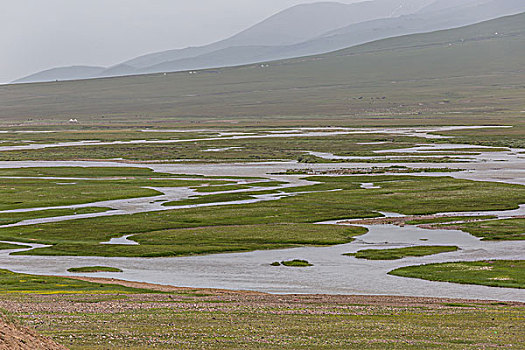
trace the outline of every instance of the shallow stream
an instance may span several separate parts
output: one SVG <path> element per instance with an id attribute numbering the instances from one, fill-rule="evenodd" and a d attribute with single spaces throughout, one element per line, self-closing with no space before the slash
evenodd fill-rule
<path id="1" fill-rule="evenodd" d="M 468 261 L 486 259 L 523 259 L 525 255 L 525 241 L 484 242 L 464 232 L 453 230 L 429 230 L 408 225 L 401 227 L 390 225 L 368 225 L 369 232 L 349 244 L 327 247 L 310 247 L 241 253 L 171 258 L 44 257 L 8 255 L 13 251 L 0 251 L 0 267 L 17 272 L 56 275 L 71 275 L 66 270 L 72 267 L 104 265 L 122 269 L 124 273 L 99 273 L 85 275 L 191 287 L 203 287 L 261 291 L 275 293 L 307 293 L 393 295 L 464 298 L 525 301 L 525 290 L 434 282 L 386 275 L 393 269 L 409 265 L 450 261 Z M 302 186 L 312 183 L 300 179 L 305 175 L 288 176 L 271 174 L 282 173 L 289 169 L 311 169 L 320 171 L 338 168 L 374 168 L 396 165 L 411 168 L 451 168 L 463 171 L 440 173 L 407 173 L 416 176 L 451 176 L 456 178 L 485 181 L 494 181 L 525 185 L 525 156 L 522 150 L 511 150 L 499 152 L 483 152 L 478 155 L 463 156 L 470 162 L 446 163 L 326 163 L 302 164 L 295 162 L 228 163 L 214 164 L 131 164 L 120 162 L 48 162 L 17 161 L 0 163 L 1 168 L 73 166 L 86 167 L 100 166 L 109 167 L 147 167 L 159 172 L 212 176 L 261 177 L 288 183 L 281 186 L 256 189 L 260 190 Z M 25 221 L 14 225 L 22 225 L 100 216 L 125 214 L 178 208 L 163 206 L 165 202 L 188 198 L 196 193 L 187 188 L 159 188 L 160 196 L 109 201 L 59 207 L 72 208 L 100 206 L 115 209 L 111 211 Z M 462 250 L 431 256 L 390 261 L 369 261 L 341 255 L 366 248 L 392 248 L 434 244 L 459 246 Z M 225 135 L 215 139 L 227 139 L 273 137 L 303 137 L 342 133 L 387 132 L 404 135 L 441 138 L 429 132 L 460 129 L 466 127 L 444 127 L 440 128 L 366 129 L 338 128 L 334 131 L 317 131 L 321 128 L 289 130 L 261 135 Z M 271 262 L 296 258 L 305 259 L 315 265 L 309 268 L 270 267 Z M 399 151 L 422 152 L 480 146 L 441 144 L 439 146 L 425 145 Z M 277 200 L 285 194 L 276 193 L 236 203 L 240 204 L 266 200 Z M 502 218 L 525 214 L 525 205 L 516 210 L 494 213 Z M 59 145 L 0 146 L 0 150 L 51 147 Z M 114 244 L 133 244 L 132 237 L 127 236 L 104 243 Z M 372 178 L 361 186 L 372 191 L 375 187 Z M 179 208 L 231 204 L 222 202 L 180 207 Z M 457 215 L 491 214 L 495 212 L 475 212 L 471 213 L 453 213 Z M 140 143 L 166 143 L 166 141 L 140 141 Z M 197 140 L 173 140 L 173 142 L 185 142 Z M 228 192 L 254 191 L 248 189 Z"/>

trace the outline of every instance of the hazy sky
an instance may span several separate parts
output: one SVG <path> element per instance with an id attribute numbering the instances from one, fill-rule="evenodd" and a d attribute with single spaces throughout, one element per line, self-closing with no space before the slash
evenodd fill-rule
<path id="1" fill-rule="evenodd" d="M 80 65 L 91 65 L 110 66 L 131 58 L 147 53 L 182 47 L 202 45 L 222 39 L 234 34 L 279 11 L 297 4 L 315 2 L 320 0 L 0 0 L 0 83 L 5 83 L 32 73 L 57 66 Z M 347 4 L 363 0 L 337 0 Z"/>

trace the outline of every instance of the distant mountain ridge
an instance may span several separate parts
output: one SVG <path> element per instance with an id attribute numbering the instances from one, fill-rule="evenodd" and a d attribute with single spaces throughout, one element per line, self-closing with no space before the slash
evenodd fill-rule
<path id="1" fill-rule="evenodd" d="M 230 47 L 243 46 L 274 46 L 289 45 L 305 41 L 319 36 L 331 30 L 354 23 L 411 13 L 436 0 L 371 0 L 351 4 L 345 4 L 334 2 L 325 2 L 297 5 L 280 12 L 245 30 L 229 38 L 210 45 L 155 53 L 138 57 L 122 63 L 141 69 L 164 62 L 193 57 Z"/>
<path id="2" fill-rule="evenodd" d="M 175 120 L 187 123 L 198 118 L 210 117 L 214 121 L 236 122 L 234 118 L 253 118 L 276 116 L 281 122 L 289 116 L 297 118 L 306 117 L 338 116 L 345 118 L 367 115 L 380 117 L 422 111 L 435 121 L 455 117 L 451 110 L 462 114 L 461 118 L 484 118 L 485 114 L 506 115 L 508 111 L 523 111 L 525 67 L 525 13 L 518 14 L 459 28 L 384 39 L 325 54 L 273 62 L 263 67 L 259 64 L 199 71 L 196 75 L 185 72 L 122 77 L 69 82 L 0 86 L 0 114 L 5 119 L 25 121 L 29 118 L 49 118 L 63 122 L 73 115 L 84 120 L 114 121 L 141 125 L 150 120 Z M 374 99 L 386 97 L 386 101 L 374 106 Z M 53 104 L 48 100 L 53 95 Z M 300 124 L 301 119 L 293 119 Z"/>
<path id="3" fill-rule="evenodd" d="M 102 74 L 106 69 L 105 67 L 87 66 L 72 66 L 68 67 L 63 67 L 55 68 L 39 72 L 18 80 L 14 82 L 23 82 L 27 81 L 34 82 L 42 82 L 58 80 L 67 80 L 88 79 L 95 76 Z"/>
<path id="4" fill-rule="evenodd" d="M 370 0 L 352 4 L 345 4 L 334 2 L 322 2 L 297 5 L 282 11 L 227 39 L 205 46 L 171 50 L 140 56 L 105 69 L 101 72 L 93 71 L 92 77 L 88 75 L 89 71 L 72 71 L 70 78 L 62 73 L 66 70 L 62 67 L 50 69 L 41 72 L 13 81 L 17 83 L 34 82 L 39 81 L 68 80 L 138 74 L 142 70 L 171 61 L 189 59 L 231 47 L 246 46 L 274 46 L 289 45 L 311 39 L 331 30 L 353 23 L 405 14 L 412 13 L 431 3 L 436 0 Z M 183 65 L 189 65 L 183 61 Z"/>
<path id="5" fill-rule="evenodd" d="M 192 58 L 167 62 L 143 69 L 136 70 L 135 74 L 153 73 L 197 69 L 213 68 L 246 64 L 319 54 L 342 49 L 386 38 L 460 27 L 481 22 L 487 19 L 525 11 L 525 1 L 517 0 L 487 0 L 479 5 L 479 1 L 467 0 L 469 1 L 460 1 L 458 7 L 447 7 L 443 10 L 435 11 L 431 10 L 416 14 L 375 20 L 350 25 L 325 34 L 317 38 L 297 44 L 277 47 L 260 46 L 230 47 L 210 53 Z"/>
<path id="6" fill-rule="evenodd" d="M 521 0 L 377 0 L 351 4 L 324 2 L 294 6 L 263 21 L 228 39 L 206 46 L 167 51 L 141 56 L 109 68 L 93 67 L 73 67 L 52 69 L 17 80 L 16 83 L 42 81 L 82 79 L 213 68 L 239 65 L 320 54 L 395 36 L 428 32 L 445 29 L 455 28 L 525 11 L 525 1 Z"/>

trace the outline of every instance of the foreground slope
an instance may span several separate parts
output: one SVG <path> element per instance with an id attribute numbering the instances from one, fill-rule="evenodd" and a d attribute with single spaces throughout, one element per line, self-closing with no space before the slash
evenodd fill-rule
<path id="1" fill-rule="evenodd" d="M 33 331 L 27 328 L 8 323 L 0 319 L 0 349 L 13 350 L 66 350 L 64 346 L 59 345 L 50 339 L 40 336 Z"/>
<path id="2" fill-rule="evenodd" d="M 427 114 L 453 110 L 460 112 L 478 114 L 500 112 L 520 113 L 523 109 L 525 54 L 525 13 L 457 29 L 388 39 L 323 55 L 239 67 L 200 71 L 194 74 L 185 72 L 80 81 L 0 86 L 0 111 L 3 121 L 46 119 L 63 120 L 73 115 L 87 120 L 106 121 L 182 120 L 195 117 L 220 118 L 266 116 L 372 115 Z"/>
<path id="3" fill-rule="evenodd" d="M 44 332 L 74 349 L 213 349 L 444 349 L 519 348 L 523 340 L 523 327 L 520 323 L 524 305 L 520 303 L 499 303 L 470 300 L 415 298 L 378 296 L 272 295 L 244 292 L 185 289 L 149 285 L 145 288 L 161 288 L 168 293 L 123 295 L 118 297 L 106 294 L 58 295 L 60 303 L 42 295 L 26 297 L 0 295 L 0 305 L 10 311 L 14 311 Z M 94 279 L 98 283 L 131 283 Z"/>

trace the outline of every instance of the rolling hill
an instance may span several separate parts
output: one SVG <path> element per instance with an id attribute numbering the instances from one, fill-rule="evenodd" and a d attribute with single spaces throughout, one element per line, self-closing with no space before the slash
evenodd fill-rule
<path id="1" fill-rule="evenodd" d="M 141 56 L 113 66 L 99 73 L 95 72 L 90 76 L 82 76 L 81 78 L 89 77 L 112 76 L 137 74 L 153 66 L 167 62 L 178 60 L 185 60 L 228 48 L 262 46 L 272 46 L 277 47 L 297 43 L 311 39 L 331 30 L 354 23 L 381 18 L 398 16 L 415 12 L 434 1 L 435 0 L 375 0 L 349 4 L 343 4 L 335 2 L 326 2 L 298 5 L 282 11 L 251 27 L 227 39 L 205 46 L 171 50 Z M 73 74 L 69 77 L 63 74 L 57 75 L 61 71 L 49 70 L 46 75 L 48 81 L 78 79 L 77 75 Z M 17 79 L 16 83 L 39 81 L 43 80 L 32 80 L 32 76 Z M 248 60 L 241 63 L 248 63 Z"/>
<path id="2" fill-rule="evenodd" d="M 412 13 L 422 8 L 427 4 L 432 3 L 433 0 L 376 0 L 350 4 L 345 4 L 334 2 L 324 2 L 298 5 L 285 10 L 225 40 L 203 47 L 167 51 L 139 57 L 123 63 L 139 69 L 146 68 L 164 62 L 193 57 L 230 47 L 249 46 L 283 46 L 302 42 L 319 36 L 329 31 L 345 26 L 370 20 L 395 16 Z"/>
<path id="3" fill-rule="evenodd" d="M 299 5 L 283 11 L 230 38 L 206 46 L 166 51 L 142 56 L 103 70 L 79 70 L 83 67 L 53 69 L 17 80 L 16 83 L 82 79 L 201 69 L 233 66 L 319 54 L 395 36 L 455 28 L 525 11 L 525 2 L 517 0 L 375 0 L 351 4 L 327 2 Z"/>
<path id="4" fill-rule="evenodd" d="M 455 28 L 525 11 L 525 2 L 517 0 L 376 0 L 350 4 L 328 2 L 299 5 L 283 11 L 228 39 L 209 45 L 155 53 L 136 58 L 106 69 L 83 67 L 56 68 L 17 80 L 15 83 L 83 79 L 131 75 L 233 66 L 324 53 L 381 39 L 403 35 Z"/>
<path id="5" fill-rule="evenodd" d="M 134 74 L 169 72 L 185 70 L 223 67 L 304 56 L 329 52 L 386 38 L 410 34 L 429 32 L 439 30 L 459 27 L 503 16 L 507 14 L 513 14 L 525 11 L 525 3 L 517 0 L 491 0 L 481 4 L 470 1 L 464 5 L 460 3 L 455 6 L 449 7 L 443 3 L 445 9 L 437 11 L 431 10 L 436 7 L 428 8 L 432 11 L 423 11 L 417 14 L 376 20 L 349 25 L 327 33 L 317 38 L 297 44 L 285 46 L 233 46 L 195 57 L 166 62 L 134 71 Z"/>
<path id="6" fill-rule="evenodd" d="M 455 119 L 458 114 L 479 117 L 486 114 L 517 113 L 524 110 L 525 90 L 525 13 L 461 28 L 386 39 L 326 54 L 238 67 L 176 73 L 147 75 L 79 81 L 0 86 L 0 114 L 4 122 L 11 120 L 50 120 L 63 121 L 73 115 L 83 121 L 143 123 L 148 121 L 237 120 L 262 116 L 270 116 L 283 119 L 329 116 L 348 118 L 353 116 L 426 115 L 440 115 L 445 112 Z"/>
<path id="7" fill-rule="evenodd" d="M 81 66 L 72 66 L 70 67 L 63 67 L 55 68 L 39 72 L 28 76 L 19 80 L 15 81 L 15 83 L 28 82 L 42 82 L 58 80 L 69 80 L 86 79 L 98 76 L 107 69 L 103 67 Z"/>

